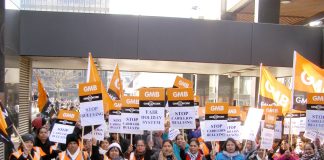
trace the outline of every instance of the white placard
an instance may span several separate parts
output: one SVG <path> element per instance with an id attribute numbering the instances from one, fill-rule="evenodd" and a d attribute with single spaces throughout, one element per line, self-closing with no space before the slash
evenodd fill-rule
<path id="1" fill-rule="evenodd" d="M 176 136 L 180 134 L 180 133 L 179 129 L 170 129 L 172 128 L 169 129 L 168 138 L 170 140 L 175 140 Z"/>
<path id="2" fill-rule="evenodd" d="M 104 134 L 106 129 L 106 125 L 104 124 L 102 125 L 101 125 L 95 129 L 94 133 L 92 134 L 92 131 L 89 133 L 85 135 L 84 134 L 84 139 L 92 139 L 92 135 L 97 141 L 98 140 L 100 141 L 104 139 Z"/>
<path id="3" fill-rule="evenodd" d="M 206 130 L 204 132 L 205 135 L 204 140 L 207 141 L 225 141 L 227 138 L 227 120 L 205 120 L 205 128 L 202 129 Z"/>
<path id="4" fill-rule="evenodd" d="M 235 140 L 240 140 L 241 127 L 241 123 L 240 121 L 238 122 L 227 122 L 227 136 L 233 138 Z"/>
<path id="5" fill-rule="evenodd" d="M 100 125 L 105 123 L 104 117 L 103 102 L 102 100 L 100 100 L 96 101 L 84 102 L 80 103 L 80 112 L 81 126 L 85 126 Z"/>
<path id="6" fill-rule="evenodd" d="M 261 138 L 261 143 L 260 148 L 263 149 L 272 149 L 273 142 L 274 138 L 274 130 L 266 128 L 264 128 L 262 129 Z"/>
<path id="7" fill-rule="evenodd" d="M 260 126 L 260 124 L 262 117 L 263 113 L 263 109 L 251 108 L 250 108 L 248 112 L 246 120 L 242 129 L 243 130 L 241 139 L 244 139 L 254 141 L 255 139 Z"/>
<path id="8" fill-rule="evenodd" d="M 322 129 L 323 131 L 324 125 L 324 111 L 322 110 L 307 110 L 306 113 L 306 126 L 307 130 L 318 130 Z"/>
<path id="9" fill-rule="evenodd" d="M 318 132 L 320 131 L 312 130 L 306 130 L 304 136 L 305 137 L 313 141 L 314 141 L 316 137 L 318 137 L 321 143 L 321 145 L 324 141 L 324 131 Z"/>
<path id="10" fill-rule="evenodd" d="M 299 132 L 305 132 L 306 128 L 306 117 L 300 117 L 300 123 Z M 323 122 L 324 124 L 324 119 Z M 324 128 L 324 125 L 323 126 Z"/>
<path id="11" fill-rule="evenodd" d="M 110 133 L 123 133 L 122 128 L 122 119 L 121 115 L 109 115 L 108 131 Z"/>
<path id="12" fill-rule="evenodd" d="M 144 131 L 140 130 L 140 124 L 139 126 L 140 121 L 140 117 L 139 113 L 122 113 L 122 129 L 123 133 L 130 134 L 143 134 L 143 132 Z"/>
<path id="13" fill-rule="evenodd" d="M 199 106 L 194 106 L 195 112 L 195 118 L 198 119 L 199 117 Z"/>
<path id="14" fill-rule="evenodd" d="M 165 119 L 164 114 L 165 110 L 164 107 L 140 107 L 139 111 L 140 115 L 140 129 L 143 130 L 147 130 L 151 131 L 158 130 L 164 130 L 164 123 Z"/>
<path id="15" fill-rule="evenodd" d="M 282 137 L 282 121 L 276 121 L 274 133 L 274 139 L 281 139 Z M 264 126 L 264 120 L 262 120 L 261 123 L 261 128 L 265 127 Z"/>
<path id="16" fill-rule="evenodd" d="M 66 142 L 66 136 L 69 134 L 73 133 L 75 126 L 61 124 L 59 123 L 55 123 L 51 133 L 49 139 L 51 142 L 55 142 L 65 144 Z"/>
<path id="17" fill-rule="evenodd" d="M 194 107 L 169 107 L 170 119 L 170 127 L 174 129 L 194 129 L 196 128 L 195 121 L 195 112 Z"/>
<path id="18" fill-rule="evenodd" d="M 300 129 L 300 118 L 298 117 L 296 118 L 286 118 L 284 120 L 284 134 L 289 134 L 290 126 L 290 119 L 291 119 L 291 134 L 298 135 L 299 135 Z"/>

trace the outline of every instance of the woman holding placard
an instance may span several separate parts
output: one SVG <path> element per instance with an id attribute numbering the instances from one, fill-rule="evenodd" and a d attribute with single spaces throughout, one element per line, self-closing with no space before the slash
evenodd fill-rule
<path id="1" fill-rule="evenodd" d="M 241 153 L 240 155 L 239 149 L 237 145 L 235 140 L 232 138 L 228 138 L 225 142 L 223 148 L 224 150 L 217 154 L 216 159 L 214 160 L 244 160 L 244 157 Z"/>
<path id="2" fill-rule="evenodd" d="M 275 153 L 273 157 L 274 160 L 298 160 L 299 158 L 292 150 L 290 146 L 287 142 L 286 140 L 282 140 L 280 144 L 279 152 Z"/>
<path id="3" fill-rule="evenodd" d="M 159 160 L 176 160 L 176 156 L 174 155 L 173 150 L 172 141 L 170 140 L 165 140 L 164 142 L 163 140 L 162 147 L 162 148 L 159 154 L 158 159 Z"/>
<path id="4" fill-rule="evenodd" d="M 176 141 L 177 142 L 173 144 L 173 150 L 175 155 L 177 159 L 178 160 L 184 160 L 186 156 L 185 154 L 189 151 L 189 146 L 184 139 L 184 136 L 182 134 L 178 134 L 180 135 L 177 135 L 175 139 Z"/>
<path id="5" fill-rule="evenodd" d="M 203 154 L 201 150 L 199 148 L 199 142 L 196 138 L 192 138 L 190 141 L 189 145 L 190 145 L 189 151 L 186 154 L 186 160 L 206 160 L 206 159 Z"/>

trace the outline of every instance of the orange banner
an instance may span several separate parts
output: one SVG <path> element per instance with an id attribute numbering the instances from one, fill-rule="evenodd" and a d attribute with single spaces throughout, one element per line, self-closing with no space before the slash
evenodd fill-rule
<path id="1" fill-rule="evenodd" d="M 179 88 L 193 88 L 193 84 L 190 80 L 177 76 L 176 78 L 173 86 Z"/>
<path id="2" fill-rule="evenodd" d="M 58 115 L 58 119 L 72 121 L 76 122 L 80 119 L 79 118 L 80 113 L 75 111 L 64 110 L 60 110 Z"/>
<path id="3" fill-rule="evenodd" d="M 282 107 L 280 106 L 262 106 L 263 111 L 264 110 L 263 114 L 264 112 L 264 115 L 269 114 L 276 114 L 278 116 L 282 116 Z"/>
<path id="4" fill-rule="evenodd" d="M 274 113 L 266 113 L 265 116 L 265 124 L 268 124 L 275 125 L 277 117 L 275 116 L 278 116 Z"/>
<path id="5" fill-rule="evenodd" d="M 123 96 L 122 101 L 122 107 L 137 108 L 139 108 L 139 97 L 137 96 Z"/>
<path id="6" fill-rule="evenodd" d="M 79 84 L 79 96 L 84 96 L 88 95 L 101 94 L 101 82 L 99 81 L 97 82 L 83 83 Z"/>
<path id="7" fill-rule="evenodd" d="M 237 117 L 241 115 L 240 112 L 241 114 L 240 107 L 238 106 L 229 106 L 228 109 L 228 117 Z"/>
<path id="8" fill-rule="evenodd" d="M 183 100 L 181 101 L 186 100 L 192 100 L 192 101 L 194 100 L 194 96 L 192 88 L 169 88 L 168 87 L 167 92 L 168 101 L 176 101 Z"/>
<path id="9" fill-rule="evenodd" d="M 324 93 L 309 93 L 308 92 L 307 97 L 308 104 L 319 104 L 324 105 Z"/>
<path id="10" fill-rule="evenodd" d="M 276 78 L 264 67 L 261 68 L 261 73 L 260 94 L 259 106 L 282 106 L 282 113 L 285 114 L 290 110 L 291 106 L 291 91 L 284 85 L 278 81 L 277 82 Z"/>
<path id="11" fill-rule="evenodd" d="M 143 88 L 139 89 L 139 95 L 140 93 L 139 99 L 142 101 L 164 101 L 165 99 L 165 89 L 163 88 Z"/>
<path id="12" fill-rule="evenodd" d="M 293 108 L 299 110 L 306 110 L 307 99 L 307 93 L 323 93 L 324 91 L 323 81 L 324 77 L 324 70 L 314 64 L 302 56 L 297 52 L 295 52 L 294 73 L 294 104 Z"/>
<path id="13" fill-rule="evenodd" d="M 227 103 L 206 103 L 206 108 L 204 109 L 206 109 L 205 113 L 206 115 L 211 114 L 228 114 L 228 111 L 229 107 Z"/>

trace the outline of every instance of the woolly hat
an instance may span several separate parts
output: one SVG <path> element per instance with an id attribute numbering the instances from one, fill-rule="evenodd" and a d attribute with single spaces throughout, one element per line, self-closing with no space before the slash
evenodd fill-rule
<path id="1" fill-rule="evenodd" d="M 73 134 L 68 134 L 66 138 L 66 145 L 67 145 L 71 142 L 76 142 L 79 146 L 78 136 L 77 135 L 72 133 Z"/>
<path id="2" fill-rule="evenodd" d="M 121 154 L 121 148 L 119 144 L 117 143 L 114 143 L 110 144 L 108 148 L 108 152 L 113 148 L 118 148 L 118 149 L 120 152 Z"/>
<path id="3" fill-rule="evenodd" d="M 34 136 L 30 134 L 27 133 L 27 134 L 22 135 L 21 137 L 24 142 L 28 141 L 32 141 L 34 144 Z"/>

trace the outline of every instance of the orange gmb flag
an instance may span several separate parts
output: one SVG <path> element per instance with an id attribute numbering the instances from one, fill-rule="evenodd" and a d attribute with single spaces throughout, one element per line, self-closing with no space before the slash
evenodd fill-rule
<path id="1" fill-rule="evenodd" d="M 119 69 L 118 64 L 117 64 L 115 69 L 111 80 L 110 83 L 108 90 L 108 93 L 111 98 L 111 99 L 116 100 L 120 100 L 122 98 L 123 94 L 123 89 L 122 82 L 120 77 L 120 73 Z"/>
<path id="2" fill-rule="evenodd" d="M 324 70 L 314 64 L 302 56 L 297 52 L 295 50 L 294 57 L 294 73 L 293 77 L 294 82 L 293 89 L 294 89 L 293 96 L 293 109 L 300 110 L 306 110 L 307 98 L 307 93 L 324 93 L 323 81 L 324 79 Z"/>
<path id="3" fill-rule="evenodd" d="M 183 78 L 179 76 L 177 76 L 174 82 L 173 87 L 176 88 L 193 88 L 193 84 L 190 80 Z"/>
<path id="4" fill-rule="evenodd" d="M 109 96 L 103 84 L 99 75 L 95 64 L 92 57 L 91 53 L 89 53 L 88 61 L 87 76 L 87 82 L 96 82 L 101 81 L 101 88 L 103 101 L 104 111 L 106 114 L 109 110 L 109 106 L 112 106 L 113 104 L 113 102 Z"/>
<path id="5" fill-rule="evenodd" d="M 48 99 L 47 94 L 45 88 L 44 88 L 42 83 L 39 77 L 37 77 L 38 83 L 38 104 L 39 112 L 43 112 L 44 108 L 45 110 L 45 105 L 47 105 Z"/>
<path id="6" fill-rule="evenodd" d="M 261 74 L 260 87 L 259 94 L 260 92 L 258 106 L 282 106 L 282 113 L 285 114 L 290 110 L 291 106 L 291 91 L 284 85 L 278 81 L 276 79 L 265 67 L 261 67 Z"/>

